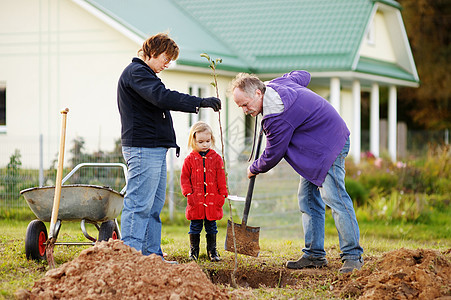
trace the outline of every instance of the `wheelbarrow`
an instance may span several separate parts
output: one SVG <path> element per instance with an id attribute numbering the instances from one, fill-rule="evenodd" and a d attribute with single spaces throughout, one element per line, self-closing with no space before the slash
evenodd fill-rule
<path id="1" fill-rule="evenodd" d="M 123 200 L 127 184 L 127 167 L 121 163 L 80 163 L 69 173 L 62 179 L 61 194 L 58 217 L 55 226 L 53 236 L 56 240 L 60 229 L 62 221 L 80 221 L 82 231 L 84 235 L 90 242 L 55 242 L 55 245 L 93 245 L 98 241 L 109 240 L 109 238 L 117 239 L 121 238 L 119 226 L 117 218 L 123 207 Z M 23 195 L 28 205 L 37 218 L 29 223 L 26 233 L 25 246 L 26 258 L 36 260 L 46 260 L 46 245 L 48 238 L 47 229 L 44 222 L 50 222 L 55 191 L 55 186 L 46 186 L 29 188 L 19 192 Z M 122 167 L 125 179 L 125 185 L 119 193 L 109 187 L 104 186 L 81 184 L 63 185 L 77 170 L 84 167 Z M 94 225 L 98 232 L 98 239 L 89 235 L 86 229 L 86 223 Z"/>

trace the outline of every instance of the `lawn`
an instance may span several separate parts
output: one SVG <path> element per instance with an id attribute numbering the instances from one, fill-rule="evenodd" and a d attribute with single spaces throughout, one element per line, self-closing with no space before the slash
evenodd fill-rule
<path id="1" fill-rule="evenodd" d="M 331 285 L 341 279 L 337 271 L 340 266 L 338 238 L 332 219 L 328 216 L 326 224 L 326 235 L 325 246 L 330 264 L 325 271 L 298 271 L 290 272 L 283 266 L 288 259 L 297 259 L 301 254 L 302 241 L 300 232 L 288 232 L 262 229 L 260 237 L 260 254 L 258 258 L 239 255 L 236 262 L 234 253 L 226 252 L 223 248 L 226 233 L 225 222 L 220 222 L 218 237 L 218 248 L 222 258 L 221 262 L 213 263 L 206 260 L 205 239 L 201 239 L 201 256 L 198 264 L 213 282 L 220 285 L 239 297 L 258 299 L 283 299 L 296 298 L 300 299 L 340 297 L 332 293 Z M 385 253 L 397 249 L 435 249 L 448 254 L 451 247 L 451 237 L 449 217 L 449 210 L 435 213 L 428 224 L 420 224 L 401 222 L 374 222 L 360 221 L 361 244 L 365 251 L 364 257 L 368 264 L 373 263 Z M 16 291 L 20 289 L 30 290 L 36 280 L 44 277 L 48 267 L 46 263 L 30 261 L 25 258 L 24 239 L 28 221 L 0 219 L 0 227 L 3 231 L 0 235 L 0 298 L 13 299 Z M 162 245 L 164 252 L 168 253 L 168 259 L 177 260 L 180 264 L 187 263 L 189 243 L 186 225 L 177 225 L 164 223 L 163 228 L 163 236 Z M 90 246 L 63 246 L 57 245 L 54 254 L 57 266 L 74 259 L 83 250 Z M 80 229 L 79 223 L 65 222 L 62 227 L 57 241 L 86 241 Z M 230 287 L 230 279 L 235 263 L 238 267 L 238 288 Z"/>

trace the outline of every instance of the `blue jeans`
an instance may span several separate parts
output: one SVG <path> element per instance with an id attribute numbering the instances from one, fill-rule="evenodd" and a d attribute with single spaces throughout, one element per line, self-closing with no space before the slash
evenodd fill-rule
<path id="1" fill-rule="evenodd" d="M 205 220 L 191 220 L 190 225 L 190 229 L 189 234 L 200 234 L 202 230 L 204 223 L 205 225 L 205 230 L 207 234 L 217 234 L 218 230 L 217 229 L 217 225 L 215 220 L 210 221 L 207 219 L 203 219 Z"/>
<path id="2" fill-rule="evenodd" d="M 161 248 L 161 222 L 160 215 L 165 201 L 166 183 L 167 174 L 166 169 L 166 158 L 167 148 L 122 147 L 123 156 L 128 166 L 128 181 L 121 218 L 121 232 L 124 243 L 142 252 L 143 255 L 149 255 L 153 253 L 158 255 L 163 256 Z"/>
<path id="3" fill-rule="evenodd" d="M 325 257 L 326 253 L 324 249 L 325 223 L 325 204 L 331 208 L 332 213 L 338 233 L 342 260 L 353 259 L 359 259 L 363 251 L 359 243 L 359 228 L 353 206 L 353 203 L 346 190 L 344 181 L 345 175 L 345 159 L 349 151 L 349 138 L 341 152 L 329 170 L 322 187 L 320 188 L 307 180 L 301 177 L 298 195 L 300 211 L 302 212 L 302 218 L 305 240 L 304 256 L 314 258 Z"/>

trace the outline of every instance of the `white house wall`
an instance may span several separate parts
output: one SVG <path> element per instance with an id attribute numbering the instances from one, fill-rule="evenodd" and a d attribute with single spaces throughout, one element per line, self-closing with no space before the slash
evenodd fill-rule
<path id="1" fill-rule="evenodd" d="M 218 76 L 218 87 L 219 95 L 222 101 L 221 120 L 223 135 L 225 156 L 228 162 L 232 164 L 236 162 L 238 154 L 243 150 L 245 145 L 244 140 L 245 135 L 243 111 L 236 105 L 228 91 L 231 77 Z M 207 87 L 207 93 L 204 97 L 216 96 L 216 89 L 210 84 L 213 80 L 213 76 L 209 74 L 200 74 L 189 72 L 180 72 L 169 70 L 161 73 L 161 77 L 167 88 L 178 90 L 180 92 L 188 93 L 190 85 L 203 85 Z M 177 139 L 177 144 L 181 147 L 180 157 L 184 158 L 190 151 L 187 146 L 189 133 L 189 114 L 181 112 L 172 112 Z M 216 149 L 219 153 L 222 151 L 219 120 L 219 114 L 211 109 L 207 108 L 202 111 L 202 120 L 208 123 L 212 128 L 216 141 Z M 174 164 L 179 167 L 183 163 L 183 159 L 176 159 Z"/>
<path id="2" fill-rule="evenodd" d="M 0 81 L 6 82 L 7 100 L 7 129 L 5 134 L 0 134 L 1 149 L 0 156 L 0 166 L 5 166 L 16 148 L 21 151 L 23 167 L 37 167 L 39 163 L 39 135 L 43 135 L 44 168 L 48 168 L 52 161 L 56 159 L 58 150 L 61 119 L 60 110 L 65 107 L 69 107 L 66 142 L 66 162 L 70 157 L 69 150 L 75 137 L 82 137 L 85 141 L 86 151 L 112 151 L 115 141 L 120 138 L 120 120 L 116 102 L 117 81 L 122 71 L 136 55 L 139 45 L 86 11 L 71 1 L 42 1 L 22 0 L 2 3 L 0 14 L 0 32 L 2 39 L 0 46 Z M 215 89 L 209 84 L 214 78 L 208 73 L 202 74 L 173 70 L 168 70 L 159 74 L 166 86 L 187 94 L 190 84 L 197 83 L 207 86 L 208 96 L 215 96 Z M 234 122 L 235 129 L 232 134 L 243 136 L 233 138 L 244 141 L 244 117 L 241 110 L 230 99 L 228 115 L 223 108 L 221 118 L 224 132 L 226 128 L 226 117 L 229 116 L 229 121 L 239 118 L 241 122 Z M 179 144 L 182 150 L 181 157 L 187 155 L 188 114 L 174 112 L 174 123 Z M 217 138 L 217 148 L 221 150 L 218 118 L 218 114 L 209 109 L 204 110 L 208 112 L 207 121 L 211 124 Z M 218 84 L 224 109 L 227 102 L 227 91 L 231 77 L 220 76 Z"/>
<path id="3" fill-rule="evenodd" d="M 389 29 L 388 29 L 385 16 L 382 12 L 378 11 L 375 15 L 371 24 L 370 25 L 370 30 L 372 30 L 372 40 L 368 40 L 368 34 L 365 38 L 361 48 L 360 55 L 366 57 L 382 60 L 389 62 L 396 62 L 396 58 L 395 54 L 390 37 Z"/>
<path id="4" fill-rule="evenodd" d="M 113 149 L 114 141 L 120 137 L 120 123 L 116 100 L 117 80 L 122 70 L 136 53 L 137 45 L 89 14 L 71 1 L 4 1 L 0 10 L 0 32 L 2 39 L 0 46 L 0 80 L 6 82 L 7 100 L 7 132 L 0 136 L 2 151 L 0 158 L 0 165 L 5 165 L 14 149 L 19 149 L 22 154 L 23 167 L 38 167 L 38 145 L 39 135 L 43 133 L 44 147 L 44 165 L 46 169 L 57 154 L 61 120 L 60 110 L 65 107 L 69 107 L 67 126 L 66 149 L 70 148 L 72 140 L 77 136 L 84 137 L 88 151 Z"/>
<path id="5" fill-rule="evenodd" d="M 213 81 L 213 76 L 208 74 L 199 74 L 192 72 L 182 72 L 175 70 L 166 70 L 159 74 L 159 76 L 162 80 L 167 88 L 188 94 L 190 86 L 195 85 L 206 87 L 206 94 L 200 95 L 204 97 L 216 96 L 216 92 L 213 86 L 209 83 Z M 177 112 L 175 111 L 170 113 L 172 114 L 177 138 L 177 143 L 180 147 L 180 157 L 183 158 L 190 152 L 187 145 L 188 144 L 190 115 L 189 113 Z M 218 118 L 218 113 L 209 108 L 202 108 L 202 121 L 206 122 L 211 126 L 217 142 L 216 146 L 219 151 L 221 150 L 220 134 Z M 224 130 L 226 125 L 225 112 L 226 89 L 230 79 L 225 79 L 221 77 L 218 77 L 218 88 L 223 104 L 223 108 L 221 111 L 221 122 Z M 180 167 L 183 162 L 183 159 L 176 160 L 176 165 Z"/>

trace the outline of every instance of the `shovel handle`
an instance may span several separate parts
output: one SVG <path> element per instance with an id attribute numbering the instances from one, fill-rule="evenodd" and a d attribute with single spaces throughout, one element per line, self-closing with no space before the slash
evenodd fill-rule
<path id="1" fill-rule="evenodd" d="M 245 205 L 243 215 L 242 224 L 245 225 L 247 224 L 247 221 L 250 209 L 253 192 L 255 183 L 256 176 L 252 176 L 254 177 L 251 177 L 249 182 L 248 189 L 245 201 Z M 261 128 L 258 139 L 255 156 L 254 161 L 258 159 L 260 151 L 262 140 L 263 132 L 263 128 Z"/>
<path id="2" fill-rule="evenodd" d="M 55 234 L 55 226 L 58 216 L 61 194 L 62 177 L 63 173 L 64 152 L 65 148 L 66 126 L 67 114 L 70 109 L 66 108 L 61 111 L 62 117 L 61 129 L 60 142 L 58 161 L 57 175 L 55 185 L 55 191 L 50 224 L 49 236 L 49 240 L 53 238 Z"/>
<path id="3" fill-rule="evenodd" d="M 243 215 L 242 224 L 245 226 L 247 223 L 247 221 L 250 209 L 253 192 L 255 181 L 256 176 L 252 176 L 254 177 L 251 177 L 249 182 L 248 189 L 245 201 L 245 205 Z"/>

